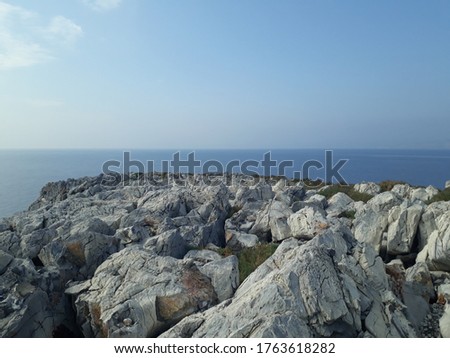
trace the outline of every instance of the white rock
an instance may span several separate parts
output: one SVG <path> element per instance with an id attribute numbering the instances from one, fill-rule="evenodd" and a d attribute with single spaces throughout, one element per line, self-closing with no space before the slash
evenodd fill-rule
<path id="1" fill-rule="evenodd" d="M 395 184 L 391 191 L 392 192 L 396 194 L 400 197 L 404 199 L 410 198 L 412 189 L 410 185 L 408 184 Z"/>
<path id="2" fill-rule="evenodd" d="M 436 222 L 437 219 L 446 212 L 450 211 L 450 202 L 435 202 L 427 206 L 421 218 L 419 225 L 419 250 L 421 250 L 425 247 L 432 232 L 438 229 Z"/>
<path id="3" fill-rule="evenodd" d="M 320 194 L 320 191 L 319 194 L 315 194 L 304 201 L 307 203 L 314 204 L 321 208 L 321 209 L 325 209 L 328 205 L 328 203 L 326 197 Z"/>
<path id="4" fill-rule="evenodd" d="M 227 231 L 227 246 L 235 250 L 240 250 L 244 248 L 247 248 L 256 246 L 260 241 L 258 237 L 259 236 L 257 236 L 253 234 L 247 234 L 239 232 L 231 231 Z"/>
<path id="5" fill-rule="evenodd" d="M 412 189 L 409 196 L 411 200 L 420 200 L 424 202 L 428 201 L 429 200 L 439 192 L 437 189 L 431 186 L 426 187 L 428 188 L 420 188 Z"/>
<path id="6" fill-rule="evenodd" d="M 291 230 L 292 236 L 296 238 L 303 238 L 310 239 L 319 233 L 323 232 L 327 228 L 329 227 L 329 224 L 323 213 L 319 210 L 313 207 L 306 207 L 293 214 L 289 217 L 287 222 Z"/>
<path id="7" fill-rule="evenodd" d="M 192 250 L 188 251 L 184 257 L 186 259 L 193 259 L 197 265 L 198 267 L 199 265 L 200 264 L 204 264 L 209 262 L 218 260 L 223 259 L 221 255 L 214 251 L 205 249 L 206 250 Z"/>
<path id="8" fill-rule="evenodd" d="M 393 207 L 400 204 L 403 201 L 395 194 L 388 191 L 377 195 L 373 198 L 369 200 L 362 210 L 356 212 L 354 223 L 354 233 L 355 237 L 358 241 L 367 243 L 374 247 L 377 252 L 380 252 L 382 242 L 383 238 L 383 234 L 387 231 L 388 225 L 389 210 Z"/>
<path id="9" fill-rule="evenodd" d="M 193 262 L 189 260 L 185 261 L 175 259 L 169 256 L 163 257 L 133 247 L 129 247 L 113 255 L 98 268 L 88 287 L 77 296 L 75 302 L 77 313 L 77 320 L 85 337 L 127 337 L 142 338 L 155 336 L 160 330 L 190 314 L 209 307 L 217 303 L 217 297 L 209 278 L 200 272 Z M 124 324 L 124 319 L 129 319 L 133 322 L 131 326 Z"/>
<path id="10" fill-rule="evenodd" d="M 231 299 L 202 313 L 189 316 L 160 336 L 161 338 L 178 337 L 263 337 L 267 338 L 284 337 L 354 337 L 364 335 L 379 337 L 414 337 L 415 333 L 403 314 L 403 306 L 389 289 L 387 278 L 382 261 L 370 247 L 357 243 L 350 237 L 345 239 L 339 231 L 330 230 L 301 246 L 297 240 L 284 240 L 273 256 L 264 263 L 244 281 Z M 365 320 L 365 327 L 361 324 Z"/>
<path id="11" fill-rule="evenodd" d="M 238 261 L 236 256 L 232 255 L 222 259 L 210 262 L 200 267 L 199 268 L 202 273 L 211 279 L 211 282 L 217 295 L 219 302 L 222 302 L 232 297 L 239 285 L 239 276 Z"/>
<path id="12" fill-rule="evenodd" d="M 417 204 L 411 205 L 406 201 L 399 206 L 392 208 L 389 212 L 389 216 L 388 220 L 389 224 L 387 235 L 387 253 L 391 255 L 398 255 L 410 253 L 417 230 L 420 218 L 423 211 L 422 205 Z"/>
<path id="13" fill-rule="evenodd" d="M 180 259 L 184 257 L 188 250 L 187 242 L 185 242 L 178 229 L 175 229 L 164 232 L 161 234 L 150 238 L 146 240 L 143 246 L 144 249 L 152 251 L 161 256 L 169 256 Z"/>
<path id="14" fill-rule="evenodd" d="M 355 184 L 353 189 L 358 192 L 365 194 L 372 195 L 376 195 L 380 193 L 381 189 L 379 185 L 375 183 L 371 182 L 362 182 L 358 184 Z"/>
<path id="15" fill-rule="evenodd" d="M 353 205 L 352 205 L 354 202 L 347 194 L 339 192 L 332 196 L 328 201 L 328 206 L 326 210 L 328 216 L 332 217 L 336 217 L 340 215 L 342 213 L 346 211 L 353 210 Z"/>
<path id="16" fill-rule="evenodd" d="M 433 231 L 430 236 L 427 244 L 422 251 L 419 260 L 425 260 L 432 271 L 450 271 L 450 212 L 446 212 L 436 220 L 437 230 Z"/>

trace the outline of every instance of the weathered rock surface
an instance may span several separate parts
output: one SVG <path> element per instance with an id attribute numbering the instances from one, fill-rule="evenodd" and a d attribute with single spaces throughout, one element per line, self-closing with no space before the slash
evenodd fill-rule
<path id="1" fill-rule="evenodd" d="M 77 310 L 77 321 L 85 337 L 153 337 L 171 325 L 188 315 L 208 308 L 217 303 L 217 296 L 209 279 L 201 273 L 192 261 L 177 260 L 170 257 L 162 257 L 134 248 L 127 248 L 118 253 L 113 255 L 99 267 L 88 285 L 81 283 L 79 293 L 73 286 L 69 293 L 76 295 L 75 305 Z"/>
<path id="2" fill-rule="evenodd" d="M 236 256 L 229 256 L 225 258 L 207 263 L 199 267 L 199 270 L 210 279 L 218 298 L 219 302 L 224 301 L 232 297 L 239 285 L 239 276 L 238 261 Z"/>
<path id="3" fill-rule="evenodd" d="M 355 238 L 359 241 L 367 243 L 374 247 L 377 252 L 380 252 L 383 236 L 387 231 L 388 226 L 389 210 L 396 206 L 400 205 L 402 201 L 397 195 L 391 192 L 383 192 L 368 201 L 363 210 L 356 213 L 354 224 L 354 232 Z"/>
<path id="4" fill-rule="evenodd" d="M 400 206 L 393 207 L 389 212 L 388 224 L 389 224 L 387 235 L 387 253 L 391 255 L 406 254 L 410 252 L 417 232 L 417 228 L 423 211 L 423 206 L 419 204 L 410 205 L 408 201 L 404 201 Z"/>
<path id="5" fill-rule="evenodd" d="M 381 189 L 379 185 L 375 183 L 371 182 L 363 182 L 354 185 L 353 189 L 358 192 L 365 194 L 372 195 L 376 195 L 380 193 Z"/>
<path id="6" fill-rule="evenodd" d="M 337 217 L 341 214 L 346 211 L 353 210 L 353 204 L 354 202 L 347 194 L 343 193 L 337 193 L 331 197 L 328 201 L 328 206 L 326 210 L 328 216 L 333 217 Z"/>
<path id="7" fill-rule="evenodd" d="M 352 337 L 363 336 L 386 337 L 398 337 L 415 336 L 414 331 L 404 315 L 404 307 L 389 289 L 383 263 L 372 248 L 363 244 L 359 244 L 346 232 L 329 230 L 303 245 L 294 240 L 284 241 L 273 255 L 243 282 L 233 298 L 200 314 L 191 315 L 166 332 L 160 337 Z"/>
<path id="8" fill-rule="evenodd" d="M 380 337 L 449 336 L 450 315 L 447 286 L 450 282 L 450 202 L 426 203 L 437 191 L 434 187 L 416 188 L 406 184 L 396 185 L 393 190 L 381 193 L 379 184 L 361 183 L 354 186 L 354 190 L 375 196 L 366 203 L 354 201 L 346 194 L 340 192 L 327 199 L 325 189 L 311 190 L 296 181 L 230 175 L 223 180 L 218 176 L 179 174 L 132 174 L 123 176 L 82 178 L 47 184 L 29 210 L 0 220 L 0 337 L 54 337 L 64 336 L 109 337 L 320 337 Z M 240 284 L 238 266 L 247 267 L 255 262 L 245 262 L 248 252 L 263 249 L 265 244 L 279 245 L 277 251 Z"/>
<path id="9" fill-rule="evenodd" d="M 291 215 L 288 219 L 288 223 L 293 237 L 300 239 L 311 239 L 316 235 L 322 232 L 330 226 L 325 216 L 324 211 L 310 207 L 306 207 Z"/>
<path id="10" fill-rule="evenodd" d="M 0 337 L 11 338 L 15 337 L 28 338 L 40 338 L 51 337 L 58 326 L 64 323 L 66 316 L 66 302 L 62 294 L 63 289 L 56 270 L 43 270 L 37 271 L 31 261 L 27 259 L 15 259 L 0 250 Z M 51 288 L 52 294 L 48 293 Z"/>
<path id="11" fill-rule="evenodd" d="M 243 233 L 232 231 L 231 230 L 227 232 L 227 247 L 230 247 L 232 250 L 237 251 L 241 250 L 245 248 L 248 248 L 256 246 L 260 241 L 257 235 Z"/>

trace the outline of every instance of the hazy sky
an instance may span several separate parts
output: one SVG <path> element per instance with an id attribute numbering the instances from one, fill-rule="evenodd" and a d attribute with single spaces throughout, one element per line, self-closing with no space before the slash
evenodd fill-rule
<path id="1" fill-rule="evenodd" d="M 320 0 L 157 0 L 10 0 L 0 2 L 0 148 L 364 148 L 450 148 L 450 1 L 380 0 L 374 1 Z"/>

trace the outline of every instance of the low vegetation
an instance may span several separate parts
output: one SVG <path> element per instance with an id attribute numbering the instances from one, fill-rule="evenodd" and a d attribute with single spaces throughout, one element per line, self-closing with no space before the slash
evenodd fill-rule
<path id="1" fill-rule="evenodd" d="M 339 218 L 344 218 L 353 219 L 351 220 L 355 219 L 356 210 L 347 210 L 338 215 Z"/>
<path id="2" fill-rule="evenodd" d="M 260 244 L 254 247 L 244 249 L 236 254 L 239 264 L 239 277 L 241 283 L 258 267 L 268 258 L 274 253 L 278 245 L 273 243 L 267 243 L 265 244 Z M 229 256 L 233 254 L 232 250 L 228 246 L 219 250 L 219 253 L 224 256 Z"/>
<path id="3" fill-rule="evenodd" d="M 434 202 L 443 201 L 450 201 L 450 188 L 446 188 L 446 189 L 441 191 L 430 199 L 431 200 L 427 201 L 427 204 L 430 204 Z"/>

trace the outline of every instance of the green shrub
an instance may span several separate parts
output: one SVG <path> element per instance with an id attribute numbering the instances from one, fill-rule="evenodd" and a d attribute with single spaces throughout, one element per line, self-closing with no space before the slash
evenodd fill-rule
<path id="1" fill-rule="evenodd" d="M 344 218 L 353 219 L 351 220 L 355 219 L 356 210 L 347 210 L 338 215 L 339 218 Z"/>
<path id="2" fill-rule="evenodd" d="M 431 200 L 427 201 L 427 204 L 430 204 L 434 202 L 443 201 L 450 201 L 450 188 L 446 188 L 446 189 L 441 191 L 430 199 Z"/>
<path id="3" fill-rule="evenodd" d="M 241 283 L 259 266 L 268 258 L 274 253 L 278 245 L 271 243 L 266 244 L 261 244 L 254 247 L 244 249 L 240 252 L 237 255 L 239 263 L 239 269 L 240 281 Z"/>
<path id="4" fill-rule="evenodd" d="M 268 258 L 274 253 L 278 245 L 273 243 L 266 243 L 264 244 L 259 244 L 254 247 L 245 248 L 238 252 L 233 252 L 230 247 L 220 248 L 217 252 L 222 256 L 227 257 L 232 255 L 236 255 L 238 259 L 239 267 L 239 272 L 240 284 L 259 266 Z"/>

